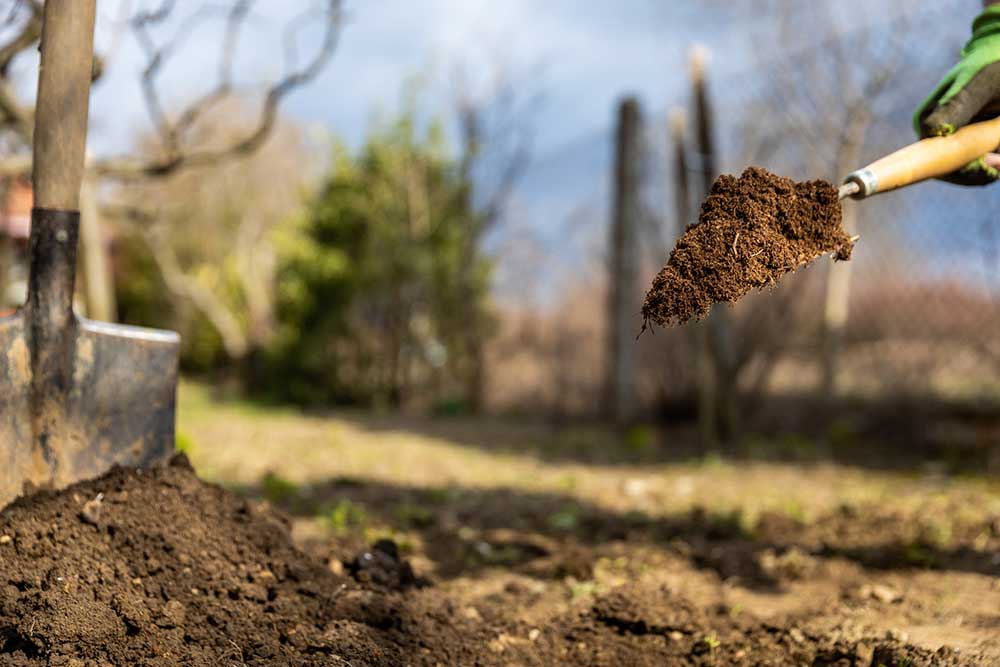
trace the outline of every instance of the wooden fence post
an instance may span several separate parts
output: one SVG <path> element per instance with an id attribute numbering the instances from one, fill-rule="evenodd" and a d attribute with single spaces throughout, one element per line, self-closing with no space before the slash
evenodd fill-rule
<path id="1" fill-rule="evenodd" d="M 700 437 L 704 448 L 708 450 L 714 449 L 717 443 L 715 383 L 711 354 L 708 343 L 708 330 L 705 322 L 692 322 L 687 325 L 693 355 L 695 370 L 695 389 L 697 396 L 697 411 Z M 680 236 L 687 225 L 695 222 L 692 215 L 690 173 L 691 169 L 689 164 L 686 137 L 686 123 L 683 111 L 676 109 L 671 118 L 671 134 L 674 156 L 673 165 L 672 184 L 677 222 L 676 236 Z"/>
<path id="2" fill-rule="evenodd" d="M 714 433 L 725 443 L 731 443 L 739 432 L 739 410 L 737 380 L 737 363 L 731 313 L 725 304 L 717 304 L 711 311 L 706 320 L 707 336 L 707 346 L 710 351 L 714 370 L 715 426 Z M 707 88 L 706 75 L 706 52 L 697 48 L 691 52 L 691 73 L 696 115 L 696 134 L 699 163 L 698 167 L 701 177 L 699 200 L 703 200 L 708 194 L 718 174 L 717 153 L 714 138 L 714 114 Z M 712 447 L 715 443 L 711 442 L 705 443 Z"/>
<path id="3" fill-rule="evenodd" d="M 618 112 L 610 236 L 609 287 L 607 317 L 608 339 L 608 353 L 606 371 L 609 416 L 615 423 L 624 424 L 632 420 L 636 413 L 635 368 L 636 355 L 635 340 L 639 325 L 638 317 L 640 309 L 638 286 L 639 267 L 638 234 L 641 211 L 640 198 L 641 141 L 640 130 L 640 107 L 636 98 L 628 97 L 621 102 Z"/>

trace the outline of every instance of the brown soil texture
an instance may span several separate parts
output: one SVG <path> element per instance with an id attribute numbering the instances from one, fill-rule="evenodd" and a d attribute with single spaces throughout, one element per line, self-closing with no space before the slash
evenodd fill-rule
<path id="1" fill-rule="evenodd" d="M 701 208 L 698 223 L 687 227 L 646 296 L 642 310 L 644 322 L 668 326 L 704 316 L 715 303 L 734 302 L 755 288 L 772 285 L 783 276 L 823 254 L 833 252 L 838 260 L 849 260 L 853 243 L 841 226 L 842 214 L 836 188 L 823 180 L 797 182 L 751 166 L 738 178 L 725 174 L 716 180 Z"/>
<path id="2" fill-rule="evenodd" d="M 934 652 L 882 638 L 870 638 L 841 629 L 831 633 L 805 623 L 764 621 L 721 604 L 699 605 L 669 587 L 642 587 L 630 582 L 594 597 L 591 602 L 535 623 L 507 614 L 514 598 L 531 598 L 531 589 L 512 581 L 471 608 L 454 597 L 448 586 L 419 578 L 391 540 L 383 540 L 355 555 L 325 563 L 294 548 L 284 516 L 198 479 L 182 456 L 167 467 L 147 473 L 117 469 L 99 480 L 19 500 L 0 515 L 0 665 L 16 667 L 200 666 L 383 665 L 743 665 L 884 666 L 979 665 L 987 662 L 945 648 Z M 543 540 L 534 550 L 543 554 L 553 546 Z"/>

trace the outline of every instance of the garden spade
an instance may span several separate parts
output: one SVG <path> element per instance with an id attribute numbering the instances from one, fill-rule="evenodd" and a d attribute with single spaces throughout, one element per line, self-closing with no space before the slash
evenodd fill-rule
<path id="1" fill-rule="evenodd" d="M 44 7 L 39 78 L 35 118 L 33 169 L 34 205 L 29 246 L 30 275 L 26 303 L 15 315 L 0 320 L 0 508 L 32 487 L 59 487 L 99 475 L 115 465 L 146 467 L 163 461 L 173 452 L 175 403 L 179 341 L 176 333 L 95 322 L 76 316 L 72 310 L 79 222 L 78 201 L 84 165 L 96 0 L 47 0 Z"/>

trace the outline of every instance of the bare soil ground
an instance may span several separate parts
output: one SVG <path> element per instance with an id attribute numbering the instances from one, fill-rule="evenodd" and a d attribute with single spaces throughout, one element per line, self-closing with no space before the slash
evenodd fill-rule
<path id="1" fill-rule="evenodd" d="M 1000 495 L 993 480 L 945 476 L 939 467 L 894 474 L 841 464 L 728 461 L 714 457 L 671 462 L 672 443 L 655 430 L 637 429 L 625 434 L 489 420 L 430 420 L 349 416 L 311 417 L 210 401 L 199 389 L 185 386 L 182 403 L 183 440 L 201 473 L 232 488 L 228 490 L 198 480 L 183 459 L 153 473 L 118 472 L 60 493 L 41 493 L 0 512 L 0 664 L 16 667 L 374 665 L 855 665 L 859 666 L 990 665 L 1000 662 Z"/>
<path id="2" fill-rule="evenodd" d="M 424 585 L 391 594 L 407 615 L 393 627 L 394 644 L 409 664 L 773 665 L 1000 665 L 1000 484 L 991 478 L 947 475 L 937 462 L 893 472 L 847 463 L 728 460 L 711 456 L 679 461 L 671 435 L 640 428 L 621 435 L 595 429 L 518 424 L 502 420 L 429 420 L 343 414 L 321 417 L 210 402 L 197 388 L 185 387 L 181 429 L 195 435 L 190 454 L 199 472 L 290 516 L 293 540 L 307 555 L 370 596 L 371 584 L 351 577 L 356 556 L 379 539 L 392 539 Z M 775 448 L 807 450 L 811 443 L 783 443 Z M 755 452 L 767 458 L 767 443 L 757 443 Z"/>

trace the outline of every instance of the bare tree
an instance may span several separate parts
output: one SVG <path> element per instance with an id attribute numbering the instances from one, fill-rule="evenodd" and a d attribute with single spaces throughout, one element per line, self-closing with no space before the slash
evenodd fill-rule
<path id="1" fill-rule="evenodd" d="M 541 101 L 539 93 L 515 84 L 507 68 L 497 64 L 485 89 L 475 90 L 464 70 L 457 70 L 454 104 L 461 145 L 459 163 L 468 199 L 466 209 L 475 212 L 469 223 L 473 230 L 462 253 L 462 271 L 470 272 L 479 265 L 484 241 L 502 220 L 515 186 L 527 167 L 530 159 L 533 136 L 530 118 Z M 471 411 L 479 411 L 483 408 L 485 385 L 485 348 L 490 329 L 490 317 L 478 299 L 470 295 L 462 301 L 465 336 L 464 346 L 469 365 L 465 372 L 465 394 Z M 476 283 L 467 276 L 459 282 L 470 287 Z"/>
<path id="2" fill-rule="evenodd" d="M 121 185 L 135 185 L 170 176 L 189 169 L 213 168 L 258 151 L 271 136 L 277 124 L 280 104 L 291 92 L 313 81 L 329 62 L 335 50 L 342 21 L 341 0 L 313 0 L 283 27 L 284 71 L 276 80 L 248 91 L 235 80 L 235 61 L 258 2 L 254 0 L 229 0 L 228 4 L 203 3 L 199 6 L 174 0 L 141 3 L 125 24 L 146 58 L 140 79 L 141 94 L 154 129 L 153 139 L 140 154 L 97 157 L 89 161 L 87 182 L 93 197 L 98 200 L 83 225 L 98 225 L 98 218 L 122 218 L 143 221 L 157 220 L 159 212 L 133 200 L 127 207 L 109 203 L 98 195 Z M 36 46 L 41 28 L 42 0 L 22 0 L 12 3 L 5 20 L 7 39 L 0 46 L 0 145 L 8 148 L 0 161 L 0 175 L 29 174 L 33 109 L 16 94 L 11 64 Z M 178 107 L 172 95 L 162 87 L 161 75 L 183 46 L 184 39 L 195 29 L 221 19 L 221 37 L 217 44 L 215 81 L 207 91 Z M 227 134 L 223 141 L 206 141 L 202 126 L 222 105 L 231 104 L 234 97 L 258 99 L 253 121 L 238 135 Z M 242 348 L 229 320 L 201 290 L 184 287 L 167 275 L 172 264 L 169 257 L 159 256 L 165 279 L 211 320 L 234 352 Z M 92 241 L 84 246 L 90 311 L 108 311 L 110 305 L 100 303 L 102 273 L 107 275 L 107 259 L 91 254 L 102 252 L 99 230 L 91 229 L 83 234 Z M 300 58 L 302 32 L 310 28 L 320 31 L 318 43 L 305 58 Z M 95 81 L 99 81 L 107 63 L 98 53 L 94 70 Z"/>
<path id="3" fill-rule="evenodd" d="M 295 210 L 315 179 L 308 166 L 314 161 L 297 126 L 279 120 L 263 145 L 252 156 L 226 161 L 209 170 L 183 169 L 166 176 L 141 180 L 117 191 L 105 208 L 138 224 L 122 225 L 122 233 L 136 233 L 145 242 L 176 311 L 194 307 L 219 334 L 225 355 L 236 363 L 253 361 L 257 352 L 267 347 L 275 333 L 276 234 L 285 226 L 294 224 Z M 192 142 L 229 141 L 244 134 L 253 121 L 234 99 L 209 111 Z M 155 136 L 140 144 L 139 152 L 158 150 Z"/>
<path id="4" fill-rule="evenodd" d="M 873 28 L 868 22 L 852 22 L 826 2 L 814 3 L 808 10 L 782 0 L 771 0 L 769 9 L 778 19 L 776 39 L 769 42 L 777 46 L 777 52 L 763 52 L 766 64 L 760 68 L 765 74 L 771 94 L 782 98 L 781 126 L 770 131 L 783 133 L 785 143 L 810 148 L 796 153 L 806 172 L 836 182 L 861 165 L 866 137 L 877 112 L 880 97 L 888 91 L 901 62 L 901 57 L 908 44 L 909 22 L 905 12 L 890 29 L 880 26 Z M 852 262 L 829 264 L 823 305 L 822 322 L 821 389 L 826 396 L 836 394 L 838 359 L 848 315 Z M 852 202 L 844 205 L 844 226 L 848 233 L 855 234 L 859 213 Z M 799 43 L 801 34 L 829 35 L 817 45 Z"/>

